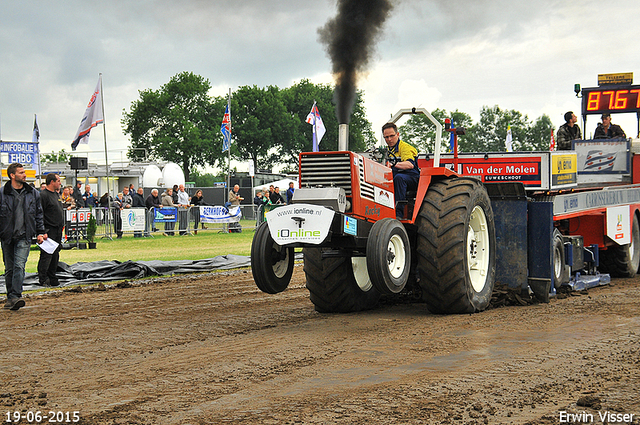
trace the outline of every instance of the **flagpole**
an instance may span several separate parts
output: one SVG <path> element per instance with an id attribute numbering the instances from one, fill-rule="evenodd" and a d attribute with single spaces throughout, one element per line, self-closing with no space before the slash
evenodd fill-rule
<path id="1" fill-rule="evenodd" d="M 109 214 L 111 210 L 110 192 L 109 185 L 109 179 L 110 175 L 109 171 L 107 142 L 106 127 L 106 121 L 104 103 L 104 95 L 102 77 L 102 73 L 99 73 L 100 85 L 100 90 L 102 107 L 103 121 L 103 134 L 105 149 L 105 160 L 107 187 L 107 196 L 108 208 L 106 212 L 107 232 L 106 238 L 111 239 L 111 224 L 109 220 Z"/>
<path id="2" fill-rule="evenodd" d="M 36 145 L 37 143 L 37 173 L 40 184 L 41 184 L 43 180 L 42 178 L 41 171 L 42 173 L 41 166 L 40 152 L 39 141 L 39 127 L 37 123 L 37 114 L 34 114 L 34 126 L 32 140 Z M 34 142 L 33 137 L 34 136 L 36 136 L 36 140 Z M 37 135 L 36 133 L 37 130 Z"/>
<path id="3" fill-rule="evenodd" d="M 315 115 L 316 106 L 316 102 L 314 99 L 314 103 L 312 107 L 312 111 L 314 111 L 314 118 L 312 136 L 312 152 L 317 152 L 319 151 L 319 147 L 317 141 L 317 118 Z"/>
<path id="4" fill-rule="evenodd" d="M 228 171 L 227 176 L 228 174 L 227 183 L 227 202 L 228 200 L 228 193 L 231 189 L 230 188 L 230 163 L 231 157 L 230 153 L 231 139 L 229 135 L 228 161 Z M 228 100 L 229 120 L 229 132 L 231 135 L 231 107 L 230 103 L 231 95 L 231 88 L 229 88 Z"/>

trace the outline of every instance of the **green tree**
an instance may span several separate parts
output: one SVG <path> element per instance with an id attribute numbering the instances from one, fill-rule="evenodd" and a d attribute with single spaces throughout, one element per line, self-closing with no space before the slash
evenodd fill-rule
<path id="1" fill-rule="evenodd" d="M 551 138 L 551 134 L 554 129 L 553 123 L 551 121 L 550 117 L 544 114 L 536 119 L 535 123 L 530 128 L 526 143 L 521 145 L 520 150 L 528 150 L 545 151 L 549 149 Z"/>
<path id="2" fill-rule="evenodd" d="M 211 85 L 207 79 L 190 72 L 183 72 L 172 77 L 169 82 L 156 91 L 149 89 L 139 92 L 140 98 L 132 103 L 130 111 L 124 111 L 122 122 L 124 134 L 129 135 L 131 139 L 131 145 L 127 155 L 131 158 L 139 158 L 144 155 L 142 149 L 146 149 L 150 159 L 157 159 L 174 162 L 181 165 L 186 178 L 190 180 L 190 174 L 193 166 L 214 165 L 217 159 L 221 157 L 222 136 L 219 131 L 222 114 L 214 114 L 215 106 L 208 94 Z"/>
<path id="3" fill-rule="evenodd" d="M 191 181 L 193 181 L 196 187 L 213 187 L 216 182 L 222 182 L 226 181 L 226 174 L 219 174 L 215 175 L 211 173 L 207 173 L 201 174 L 198 169 L 193 169 L 191 173 Z"/>
<path id="4" fill-rule="evenodd" d="M 282 91 L 282 97 L 288 111 L 295 119 L 296 128 L 292 138 L 282 145 L 282 162 L 292 167 L 297 168 L 298 157 L 300 152 L 312 152 L 312 126 L 307 123 L 306 119 L 314 102 L 316 102 L 326 130 L 319 146 L 319 151 L 326 151 L 337 150 L 338 144 L 338 122 L 333 101 L 334 93 L 333 87 L 321 84 L 313 84 L 308 80 L 304 79 L 298 83 Z M 364 107 L 363 92 L 359 90 L 356 94 L 356 99 L 349 126 L 349 149 L 353 151 L 363 151 L 377 143 L 371 124 L 366 118 L 366 111 Z"/>
<path id="5" fill-rule="evenodd" d="M 531 125 L 528 117 L 515 110 L 502 110 L 497 105 L 491 108 L 484 106 L 480 113 L 480 121 L 469 128 L 466 137 L 459 138 L 459 143 L 461 151 L 466 152 L 502 152 L 506 151 L 505 143 L 508 126 L 511 126 L 513 150 L 521 150 L 521 147 L 528 147 L 527 139 Z"/>
<path id="6" fill-rule="evenodd" d="M 284 162 L 281 157 L 283 145 L 287 144 L 294 136 L 297 122 L 294 116 L 288 113 L 277 86 L 269 86 L 263 89 L 255 86 L 242 86 L 234 93 L 231 100 L 232 146 L 231 152 L 233 157 L 239 160 L 252 160 L 255 168 L 270 168 L 275 164 Z"/>
<path id="7" fill-rule="evenodd" d="M 423 114 L 416 114 L 410 116 L 406 123 L 398 128 L 402 140 L 413 145 L 420 152 L 433 152 L 436 135 L 436 126 Z M 443 125 L 443 129 L 441 137 L 441 152 L 449 151 L 449 147 L 450 133 L 444 130 L 444 123 L 446 118 L 452 119 L 455 127 L 460 128 L 462 127 L 467 128 L 472 125 L 472 118 L 467 114 L 457 110 L 450 113 L 442 109 L 436 109 L 430 114 Z M 462 139 L 458 138 L 459 144 Z"/>
<path id="8" fill-rule="evenodd" d="M 41 164 L 54 163 L 68 163 L 71 157 L 71 153 L 66 152 L 63 148 L 60 152 L 53 152 L 46 154 L 40 155 L 40 160 Z"/>

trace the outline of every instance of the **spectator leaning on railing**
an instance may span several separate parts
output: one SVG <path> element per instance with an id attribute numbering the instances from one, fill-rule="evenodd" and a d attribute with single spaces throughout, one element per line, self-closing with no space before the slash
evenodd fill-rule
<path id="1" fill-rule="evenodd" d="M 145 201 L 143 195 L 143 188 L 139 187 L 137 193 L 131 193 L 132 203 L 132 207 L 135 208 L 144 208 L 145 206 Z M 134 231 L 134 238 L 138 238 L 143 237 L 143 236 L 142 232 L 138 231 Z M 148 228 L 146 228 L 146 221 L 145 219 L 145 225 L 146 231 L 148 234 Z"/>
<path id="2" fill-rule="evenodd" d="M 161 200 L 158 194 L 158 190 L 154 188 L 146 199 L 145 202 L 145 206 L 147 209 L 147 229 L 152 228 L 152 231 L 156 232 L 159 229 L 155 228 L 154 213 L 153 208 L 161 208 Z"/>
<path id="3" fill-rule="evenodd" d="M 203 194 L 202 190 L 198 189 L 195 194 L 190 200 L 192 207 L 191 211 L 194 218 L 194 234 L 198 235 L 197 234 L 198 228 L 200 221 L 200 207 L 206 205 L 204 201 Z M 204 223 L 202 223 L 202 229 L 206 228 Z"/>
<path id="4" fill-rule="evenodd" d="M 162 195 L 161 203 L 163 207 L 177 207 L 173 201 L 173 190 L 169 187 Z M 165 236 L 173 236 L 174 234 L 175 222 L 165 222 L 165 232 L 162 234 Z"/>

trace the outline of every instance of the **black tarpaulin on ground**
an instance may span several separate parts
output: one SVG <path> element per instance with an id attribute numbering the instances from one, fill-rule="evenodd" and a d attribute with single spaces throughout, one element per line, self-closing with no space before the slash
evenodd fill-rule
<path id="1" fill-rule="evenodd" d="M 250 266 L 250 256 L 225 255 L 201 260 L 185 260 L 163 261 L 156 260 L 148 261 L 130 261 L 122 262 L 105 260 L 87 263 L 78 263 L 70 265 L 60 261 L 56 275 L 60 282 L 60 286 L 111 281 L 177 274 L 195 273 L 246 267 Z M 26 273 L 24 284 L 24 290 L 40 288 L 36 273 Z M 6 293 L 6 288 L 4 280 L 4 276 L 0 276 L 0 293 Z"/>

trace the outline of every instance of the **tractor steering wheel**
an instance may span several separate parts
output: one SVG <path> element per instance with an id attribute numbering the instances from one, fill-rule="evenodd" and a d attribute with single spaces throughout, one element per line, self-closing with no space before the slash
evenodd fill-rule
<path id="1" fill-rule="evenodd" d="M 390 167 L 394 167 L 399 161 L 400 163 L 401 158 L 395 155 L 395 153 L 390 150 L 387 150 L 387 159 L 390 165 Z"/>

